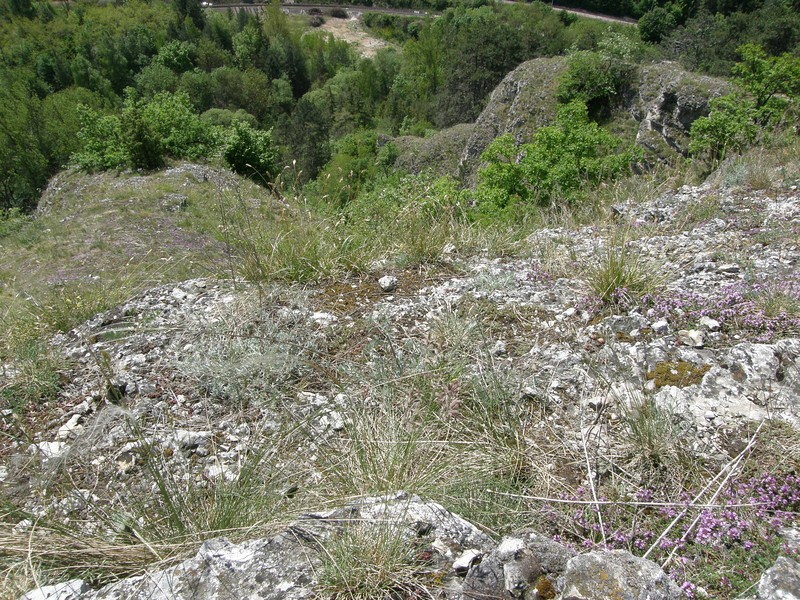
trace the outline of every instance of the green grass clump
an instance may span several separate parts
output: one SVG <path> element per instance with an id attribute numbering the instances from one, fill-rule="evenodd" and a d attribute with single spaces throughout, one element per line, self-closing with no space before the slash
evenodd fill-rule
<path id="1" fill-rule="evenodd" d="M 660 288 L 663 280 L 657 272 L 655 267 L 644 262 L 640 255 L 633 251 L 627 243 L 623 242 L 611 245 L 588 272 L 587 283 L 592 294 L 602 305 L 609 306 L 629 305 L 649 293 L 653 293 Z"/>
<path id="2" fill-rule="evenodd" d="M 44 343 L 34 339 L 24 341 L 13 348 L 13 354 L 9 357 L 13 362 L 12 372 L 6 374 L 12 376 L 0 384 L 0 408 L 12 410 L 21 415 L 32 406 L 43 404 L 56 398 L 62 384 L 61 373 L 66 366 L 66 361 Z"/>
<path id="3" fill-rule="evenodd" d="M 389 525 L 364 525 L 350 525 L 343 532 L 322 545 L 322 567 L 319 573 L 319 590 L 324 596 L 346 600 L 389 600 L 400 597 L 415 597 L 420 587 L 415 581 L 418 560 L 414 549 L 398 527 Z"/>

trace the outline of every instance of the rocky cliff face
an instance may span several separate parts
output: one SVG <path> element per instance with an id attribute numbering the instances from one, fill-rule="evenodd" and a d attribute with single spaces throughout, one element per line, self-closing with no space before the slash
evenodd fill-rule
<path id="1" fill-rule="evenodd" d="M 693 74 L 685 71 L 674 63 L 664 62 L 642 68 L 638 90 L 630 105 L 630 112 L 633 118 L 640 123 L 637 138 L 637 144 L 658 156 L 667 158 L 672 152 L 687 156 L 691 124 L 698 118 L 709 114 L 709 100 L 730 92 L 731 87 L 728 81 L 717 78 Z"/>
<path id="2" fill-rule="evenodd" d="M 463 150 L 459 164 L 459 175 L 467 181 L 473 181 L 479 165 L 480 156 L 489 144 L 498 136 L 509 133 L 520 143 L 528 142 L 536 130 L 551 123 L 556 114 L 556 101 L 555 94 L 559 78 L 567 66 L 566 58 L 561 57 L 535 59 L 523 63 L 505 77 L 493 92 L 487 105 L 476 121 L 472 134 Z"/>
<path id="3" fill-rule="evenodd" d="M 470 184 L 475 184 L 482 152 L 497 136 L 509 133 L 520 143 L 528 143 L 538 128 L 551 124 L 557 111 L 556 93 L 559 78 L 568 65 L 564 57 L 534 59 L 523 63 L 505 77 L 492 94 L 487 105 L 473 125 L 458 126 L 438 133 L 429 140 L 414 142 L 403 138 L 398 166 L 416 173 L 425 168 L 457 177 Z M 710 99 L 729 92 L 730 84 L 722 79 L 688 73 L 672 62 L 665 62 L 644 66 L 633 85 L 633 93 L 624 99 L 624 108 L 638 125 L 637 144 L 649 152 L 652 157 L 666 159 L 677 154 L 686 155 L 688 151 L 688 135 L 692 122 L 697 118 L 708 114 Z M 464 136 L 457 165 L 451 160 L 428 159 L 432 156 L 452 158 L 453 148 Z"/>

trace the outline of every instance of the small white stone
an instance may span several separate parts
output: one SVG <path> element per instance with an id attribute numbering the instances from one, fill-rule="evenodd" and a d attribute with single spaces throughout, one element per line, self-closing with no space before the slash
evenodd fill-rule
<path id="1" fill-rule="evenodd" d="M 332 411 L 327 414 L 322 416 L 319 421 L 320 425 L 320 429 L 324 430 L 329 429 L 336 431 L 342 431 L 345 427 L 345 421 L 342 415 L 337 411 Z"/>
<path id="2" fill-rule="evenodd" d="M 60 427 L 56 435 L 57 440 L 66 440 L 83 429 L 79 422 L 82 416 L 81 414 L 74 414 L 65 424 Z"/>
<path id="3" fill-rule="evenodd" d="M 524 541 L 522 539 L 513 537 L 508 537 L 502 539 L 496 549 L 496 553 L 501 560 L 507 560 L 514 556 L 517 552 L 525 547 Z"/>
<path id="4" fill-rule="evenodd" d="M 502 356 L 507 354 L 507 346 L 505 341 L 499 340 L 493 345 L 491 352 L 493 356 Z"/>
<path id="5" fill-rule="evenodd" d="M 172 435 L 172 439 L 177 446 L 183 449 L 193 449 L 208 443 L 212 436 L 212 432 L 207 430 L 193 431 L 192 430 L 176 429 Z"/>
<path id="6" fill-rule="evenodd" d="M 137 464 L 136 453 L 129 451 L 119 453 L 115 460 L 116 467 L 118 474 L 123 475 L 130 473 Z"/>
<path id="7" fill-rule="evenodd" d="M 378 284 L 384 292 L 390 292 L 394 291 L 397 287 L 399 283 L 397 277 L 391 275 L 387 275 L 382 277 L 378 280 Z"/>
<path id="8" fill-rule="evenodd" d="M 722 264 L 717 267 L 717 271 L 720 273 L 727 273 L 732 274 L 739 273 L 741 269 L 739 265 L 732 263 L 728 263 L 726 264 Z"/>
<path id="9" fill-rule="evenodd" d="M 215 462 L 215 463 L 206 468 L 204 472 L 205 477 L 211 480 L 216 480 L 221 478 L 230 482 L 237 480 L 237 473 L 229 466 Z"/>
<path id="10" fill-rule="evenodd" d="M 58 441 L 53 442 L 42 442 L 31 446 L 31 450 L 35 453 L 37 451 L 42 454 L 44 458 L 48 459 L 58 457 L 69 449 L 66 443 Z"/>
<path id="11" fill-rule="evenodd" d="M 172 297 L 179 301 L 185 300 L 187 298 L 188 294 L 184 291 L 179 288 L 174 288 L 171 293 Z"/>
<path id="12" fill-rule="evenodd" d="M 659 334 L 665 334 L 669 331 L 669 327 L 668 322 L 664 319 L 662 319 L 652 323 L 650 326 L 654 333 Z"/>
<path id="13" fill-rule="evenodd" d="M 718 416 L 712 411 L 706 411 L 704 415 L 705 419 L 709 421 L 713 421 Z"/>
<path id="14" fill-rule="evenodd" d="M 468 549 L 463 552 L 453 563 L 452 567 L 454 572 L 459 575 L 465 575 L 471 566 L 477 563 L 482 554 L 478 549 Z"/>
<path id="15" fill-rule="evenodd" d="M 325 312 L 314 312 L 311 316 L 311 320 L 317 324 L 323 327 L 327 327 L 333 324 L 338 320 L 336 316 L 332 314 Z"/>
<path id="16" fill-rule="evenodd" d="M 698 330 L 680 330 L 677 334 L 679 340 L 686 345 L 697 348 L 703 347 L 705 339 L 705 336 L 703 332 Z"/>
<path id="17" fill-rule="evenodd" d="M 32 527 L 33 523 L 32 519 L 24 519 L 15 524 L 11 531 L 17 534 L 22 533 L 28 531 Z"/>
<path id="18" fill-rule="evenodd" d="M 710 331 L 715 331 L 719 330 L 721 326 L 719 322 L 716 320 L 706 316 L 704 316 L 700 319 L 699 324 L 700 326 L 705 328 Z"/>

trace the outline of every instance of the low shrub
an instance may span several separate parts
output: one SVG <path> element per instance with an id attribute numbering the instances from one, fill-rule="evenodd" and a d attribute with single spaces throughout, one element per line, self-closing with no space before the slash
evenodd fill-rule
<path id="1" fill-rule="evenodd" d="M 614 136 L 589 119 L 586 105 L 577 100 L 559 108 L 556 124 L 538 130 L 532 142 L 518 147 L 509 134 L 499 137 L 486 150 L 480 159 L 488 164 L 479 172 L 480 183 L 476 193 L 479 212 L 496 214 L 517 203 L 545 205 L 556 199 L 576 200 L 582 188 L 592 186 L 604 180 L 615 178 L 629 169 L 638 155 L 634 148 L 624 148 L 621 139 Z"/>
<path id="2" fill-rule="evenodd" d="M 265 182 L 271 181 L 276 175 L 278 170 L 277 163 L 278 153 L 272 138 L 272 132 L 255 129 L 244 120 L 235 120 L 229 131 L 223 154 L 228 165 L 237 173 L 255 178 Z"/>
<path id="3" fill-rule="evenodd" d="M 72 156 L 72 163 L 88 171 L 106 170 L 126 166 L 137 168 L 155 168 L 161 165 L 165 157 L 195 159 L 207 156 L 212 153 L 217 144 L 216 136 L 211 125 L 196 114 L 189 98 L 185 92 L 172 93 L 164 92 L 156 94 L 148 101 L 137 99 L 134 91 L 129 87 L 120 116 L 104 114 L 84 106 L 79 107 L 80 131 L 78 135 L 82 148 Z"/>

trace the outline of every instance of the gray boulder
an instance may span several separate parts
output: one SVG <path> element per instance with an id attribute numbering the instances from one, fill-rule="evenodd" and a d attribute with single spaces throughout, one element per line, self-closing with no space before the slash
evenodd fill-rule
<path id="1" fill-rule="evenodd" d="M 773 566 L 762 575 L 758 587 L 758 598 L 762 600 L 800 600 L 800 563 L 788 557 L 779 557 Z"/>
<path id="2" fill-rule="evenodd" d="M 89 591 L 89 585 L 81 579 L 76 579 L 53 585 L 43 586 L 22 596 L 19 600 L 76 600 L 83 593 Z"/>
<path id="3" fill-rule="evenodd" d="M 539 562 L 543 573 L 550 574 L 560 574 L 565 570 L 568 562 L 576 553 L 560 543 L 533 530 L 522 530 L 515 535 L 524 541 L 526 547 L 531 550 Z"/>
<path id="4" fill-rule="evenodd" d="M 613 598 L 620 600 L 676 600 L 684 598 L 684 594 L 676 584 L 652 561 L 636 557 L 624 550 L 598 551 L 576 556 L 569 561 L 563 575 L 559 580 L 563 591 L 562 598 L 573 600 L 606 600 Z"/>
<path id="5" fill-rule="evenodd" d="M 541 567 L 536 557 L 520 538 L 510 537 L 503 539 L 496 549 L 491 552 L 485 559 L 471 568 L 465 579 L 463 600 L 480 600 L 486 598 L 525 598 L 528 590 L 534 587 L 541 572 Z"/>
<path id="6" fill-rule="evenodd" d="M 538 598 L 539 587 L 546 587 L 555 592 L 553 584 L 554 578 L 546 576 L 561 573 L 574 553 L 562 545 L 531 530 L 525 530 L 514 535 L 503 538 L 498 546 L 479 562 L 473 564 L 465 577 L 462 600 L 481 600 L 487 598 Z"/>

